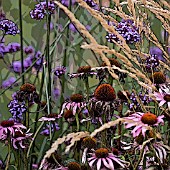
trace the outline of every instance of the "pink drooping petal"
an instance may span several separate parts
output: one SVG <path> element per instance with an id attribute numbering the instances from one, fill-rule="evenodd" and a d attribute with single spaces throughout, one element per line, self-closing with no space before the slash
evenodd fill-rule
<path id="1" fill-rule="evenodd" d="M 159 102 L 159 107 L 165 104 L 167 102 L 165 100 L 161 100 L 160 104 Z"/>
<path id="2" fill-rule="evenodd" d="M 106 168 L 107 166 L 108 170 L 110 168 L 110 164 L 108 163 L 106 159 L 108 158 L 104 159 L 106 158 L 102 158 L 102 161 Z"/>
<path id="3" fill-rule="evenodd" d="M 110 170 L 114 170 L 114 166 L 113 162 L 110 158 L 106 158 L 109 163 L 110 168 L 109 166 L 109 168 Z"/>
<path id="4" fill-rule="evenodd" d="M 100 170 L 101 166 L 101 158 L 99 158 L 97 162 L 97 170 Z"/>
<path id="5" fill-rule="evenodd" d="M 98 158 L 94 158 L 94 159 L 90 161 L 88 159 L 89 163 L 89 167 L 90 165 L 91 169 L 94 163 L 97 159 Z"/>

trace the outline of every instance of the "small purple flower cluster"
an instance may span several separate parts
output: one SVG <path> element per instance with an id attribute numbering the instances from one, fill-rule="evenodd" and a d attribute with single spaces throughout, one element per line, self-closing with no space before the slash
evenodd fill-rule
<path id="1" fill-rule="evenodd" d="M 159 61 L 158 56 L 154 54 L 154 55 L 149 56 L 145 61 L 145 66 L 148 72 L 149 71 L 153 71 L 151 70 L 155 71 L 155 69 L 158 65 L 159 67 Z"/>
<path id="2" fill-rule="evenodd" d="M 40 20 L 44 18 L 47 13 L 52 14 L 54 14 L 55 9 L 55 5 L 52 1 L 48 2 L 48 6 L 46 2 L 40 2 L 39 4 L 35 5 L 35 8 L 34 9 L 30 11 L 30 14 L 31 18 L 38 20 Z"/>
<path id="3" fill-rule="evenodd" d="M 64 75 L 66 71 L 66 67 L 62 66 L 57 66 L 54 71 L 54 75 L 58 77 L 59 78 L 63 75 Z"/>
<path id="4" fill-rule="evenodd" d="M 41 133 L 39 134 L 47 136 L 50 134 L 50 129 L 51 127 L 51 132 L 58 131 L 60 128 L 58 124 L 59 123 L 54 122 L 54 123 L 49 124 L 51 125 L 47 124 L 46 124 L 45 128 L 44 126 Z"/>
<path id="5" fill-rule="evenodd" d="M 12 119 L 16 122 L 21 122 L 23 119 L 23 114 L 25 114 L 27 110 L 27 108 L 24 101 L 22 102 L 17 101 L 19 100 L 14 99 L 13 100 L 12 99 L 8 105 L 9 111 L 12 115 Z"/>
<path id="6" fill-rule="evenodd" d="M 1 9 L 0 11 L 0 20 L 2 20 L 6 18 L 5 14 Z"/>
<path id="7" fill-rule="evenodd" d="M 12 21 L 7 19 L 2 19 L 4 20 L 0 20 L 0 30 L 4 31 L 4 34 L 7 35 L 14 35 L 19 34 L 20 30 L 19 32 L 17 25 Z"/>
<path id="8" fill-rule="evenodd" d="M 139 29 L 137 28 L 132 20 L 123 20 L 116 26 L 114 26 L 116 31 L 125 39 L 128 44 L 132 44 L 140 41 L 141 38 L 139 33 Z M 109 42 L 113 43 L 113 40 L 119 42 L 117 43 L 121 43 L 120 39 L 114 34 L 110 33 L 108 33 L 108 36 L 107 34 L 106 38 L 108 41 Z"/>
<path id="9" fill-rule="evenodd" d="M 16 80 L 16 78 L 15 77 L 11 77 L 6 80 L 2 82 L 2 84 L 1 88 L 6 88 L 11 86 Z"/>
<path id="10" fill-rule="evenodd" d="M 24 50 L 26 54 L 31 54 L 27 56 L 28 57 L 24 59 L 24 70 L 25 70 L 31 66 L 35 60 L 37 60 L 34 65 L 33 68 L 34 66 L 35 70 L 39 70 L 41 69 L 44 57 L 42 55 L 40 51 L 36 52 L 35 56 L 34 53 L 34 48 L 30 46 L 29 47 L 25 47 Z M 14 61 L 12 64 L 12 68 L 14 72 L 19 73 L 21 72 L 21 61 Z"/>
<path id="11" fill-rule="evenodd" d="M 94 7 L 98 5 L 92 0 L 85 0 L 85 1 L 90 7 Z"/>
<path id="12" fill-rule="evenodd" d="M 70 3 L 70 0 L 61 0 L 61 3 L 66 6 L 68 7 Z M 72 0 L 71 3 L 71 5 L 74 5 L 76 2 L 76 0 Z"/>
<path id="13" fill-rule="evenodd" d="M 141 103 L 144 105 L 148 105 L 151 101 L 152 103 L 152 99 L 146 94 L 141 93 L 143 92 L 139 92 L 138 96 L 133 92 L 132 92 L 129 98 L 131 103 L 129 104 L 125 102 L 126 106 L 127 104 L 130 110 L 141 111 Z"/>

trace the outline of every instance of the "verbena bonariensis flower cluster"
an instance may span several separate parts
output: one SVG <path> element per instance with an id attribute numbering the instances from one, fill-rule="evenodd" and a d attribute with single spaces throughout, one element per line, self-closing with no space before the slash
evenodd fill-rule
<path id="1" fill-rule="evenodd" d="M 170 165 L 170 130 L 170 59 L 169 13 L 170 7 L 167 0 L 161 1 L 125 1 L 69 0 L 54 1 L 50 0 L 34 1 L 25 0 L 18 3 L 19 15 L 13 12 L 13 4 L 9 11 L 6 7 L 8 2 L 3 2 L 2 7 L 6 11 L 0 10 L 0 29 L 1 33 L 0 52 L 1 66 L 0 101 L 0 169 L 21 169 L 30 170 L 34 169 L 53 170 L 133 170 L 147 169 L 170 170 Z"/>

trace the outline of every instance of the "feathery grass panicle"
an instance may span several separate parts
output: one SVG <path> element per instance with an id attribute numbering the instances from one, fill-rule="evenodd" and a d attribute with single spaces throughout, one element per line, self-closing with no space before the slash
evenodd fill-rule
<path id="1" fill-rule="evenodd" d="M 40 169 L 42 168 L 43 164 L 44 163 L 46 158 L 48 158 L 58 149 L 59 145 L 63 144 L 65 142 L 70 141 L 70 145 L 67 146 L 65 152 L 68 152 L 73 145 L 74 145 L 76 141 L 78 141 L 83 138 L 87 136 L 89 136 L 89 132 L 79 132 L 75 133 L 69 133 L 68 135 L 61 137 L 63 138 L 58 138 L 52 145 L 51 147 L 46 153 L 43 158 L 41 162 Z"/>

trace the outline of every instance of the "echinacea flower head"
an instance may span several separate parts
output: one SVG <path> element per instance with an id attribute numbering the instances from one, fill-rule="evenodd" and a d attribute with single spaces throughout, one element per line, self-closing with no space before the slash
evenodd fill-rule
<path id="1" fill-rule="evenodd" d="M 62 108 L 60 114 L 61 115 L 63 114 L 65 109 L 68 110 L 72 110 L 73 115 L 74 115 L 78 112 L 80 112 L 84 108 L 86 107 L 86 103 L 85 103 L 83 95 L 79 94 L 72 94 L 70 97 L 70 99 L 64 102 L 63 106 L 62 104 Z"/>
<path id="2" fill-rule="evenodd" d="M 6 19 L 2 19 L 4 20 L 0 20 L 0 30 L 2 30 L 6 36 L 7 34 L 10 35 L 15 35 L 19 33 L 21 31 L 19 31 L 17 26 L 13 21 Z"/>
<path id="3" fill-rule="evenodd" d="M 116 97 L 115 91 L 113 87 L 109 84 L 101 84 L 103 85 L 99 85 L 96 89 L 94 93 L 94 97 L 98 100 L 104 101 L 108 102 L 106 101 L 113 101 Z"/>
<path id="4" fill-rule="evenodd" d="M 85 148 L 91 149 L 96 147 L 97 143 L 96 139 L 91 137 L 85 137 L 82 142 L 82 143 Z"/>
<path id="5" fill-rule="evenodd" d="M 159 92 L 154 92 L 154 94 L 153 94 L 156 98 L 156 100 L 160 102 L 159 105 L 159 107 L 164 105 L 166 102 L 168 106 L 169 111 L 170 109 L 170 91 L 169 90 L 167 91 L 166 89 L 166 92 L 164 91 L 160 88 L 159 87 Z"/>
<path id="6" fill-rule="evenodd" d="M 86 79 L 89 77 L 93 77 L 95 74 L 97 77 L 97 72 L 95 72 L 91 70 L 91 66 L 82 66 L 78 68 L 77 73 L 75 73 L 69 74 L 70 79 L 71 78 L 75 78 L 79 77 L 81 80 L 81 78 L 85 80 Z"/>
<path id="7" fill-rule="evenodd" d="M 88 160 L 88 162 L 89 166 L 93 169 L 101 170 L 103 168 L 111 170 L 114 170 L 120 166 L 123 168 L 126 168 L 128 166 L 128 162 L 125 161 L 120 159 L 117 155 L 113 155 L 115 154 L 109 152 L 108 149 L 104 148 L 101 148 L 97 149 L 94 153 L 90 153 L 88 154 L 92 156 L 86 160 Z"/>
<path id="8" fill-rule="evenodd" d="M 79 163 L 75 162 L 69 162 L 67 166 L 68 168 L 68 170 L 81 170 L 81 165 Z"/>
<path id="9" fill-rule="evenodd" d="M 32 133 L 27 133 L 29 132 L 23 133 L 22 131 L 22 133 L 19 131 L 15 131 L 15 133 L 14 137 L 11 138 L 11 142 L 13 147 L 16 149 L 22 148 L 23 149 L 28 147 L 28 144 L 29 140 L 33 139 L 32 138 L 31 135 L 32 137 Z"/>
<path id="10" fill-rule="evenodd" d="M 138 136 L 142 131 L 142 135 L 145 136 L 146 131 L 149 130 L 149 127 L 154 126 L 158 126 L 159 124 L 163 124 L 164 122 L 162 118 L 164 117 L 164 115 L 158 116 L 158 117 L 152 113 L 150 112 L 145 113 L 137 112 L 133 114 L 128 117 L 125 117 L 125 118 L 127 121 L 123 122 L 126 124 L 125 128 L 130 128 L 134 126 L 135 126 L 131 133 L 133 134 L 133 138 L 134 137 Z M 127 120 L 131 120 L 131 122 L 127 122 L 129 121 Z"/>
<path id="11" fill-rule="evenodd" d="M 154 84 L 162 84 L 166 82 L 166 76 L 161 72 L 154 72 L 152 78 L 151 76 L 151 80 L 152 80 Z"/>
<path id="12" fill-rule="evenodd" d="M 0 140 L 4 140 L 7 139 L 7 138 L 15 135 L 15 132 L 16 130 L 22 132 L 21 128 L 22 129 L 26 129 L 26 127 L 20 123 L 17 123 L 12 120 L 5 120 L 1 122 L 0 125 Z"/>
<path id="13" fill-rule="evenodd" d="M 32 84 L 28 83 L 23 84 L 20 88 L 20 92 L 21 91 L 28 93 L 34 93 L 32 92 L 36 91 L 36 87 Z"/>

